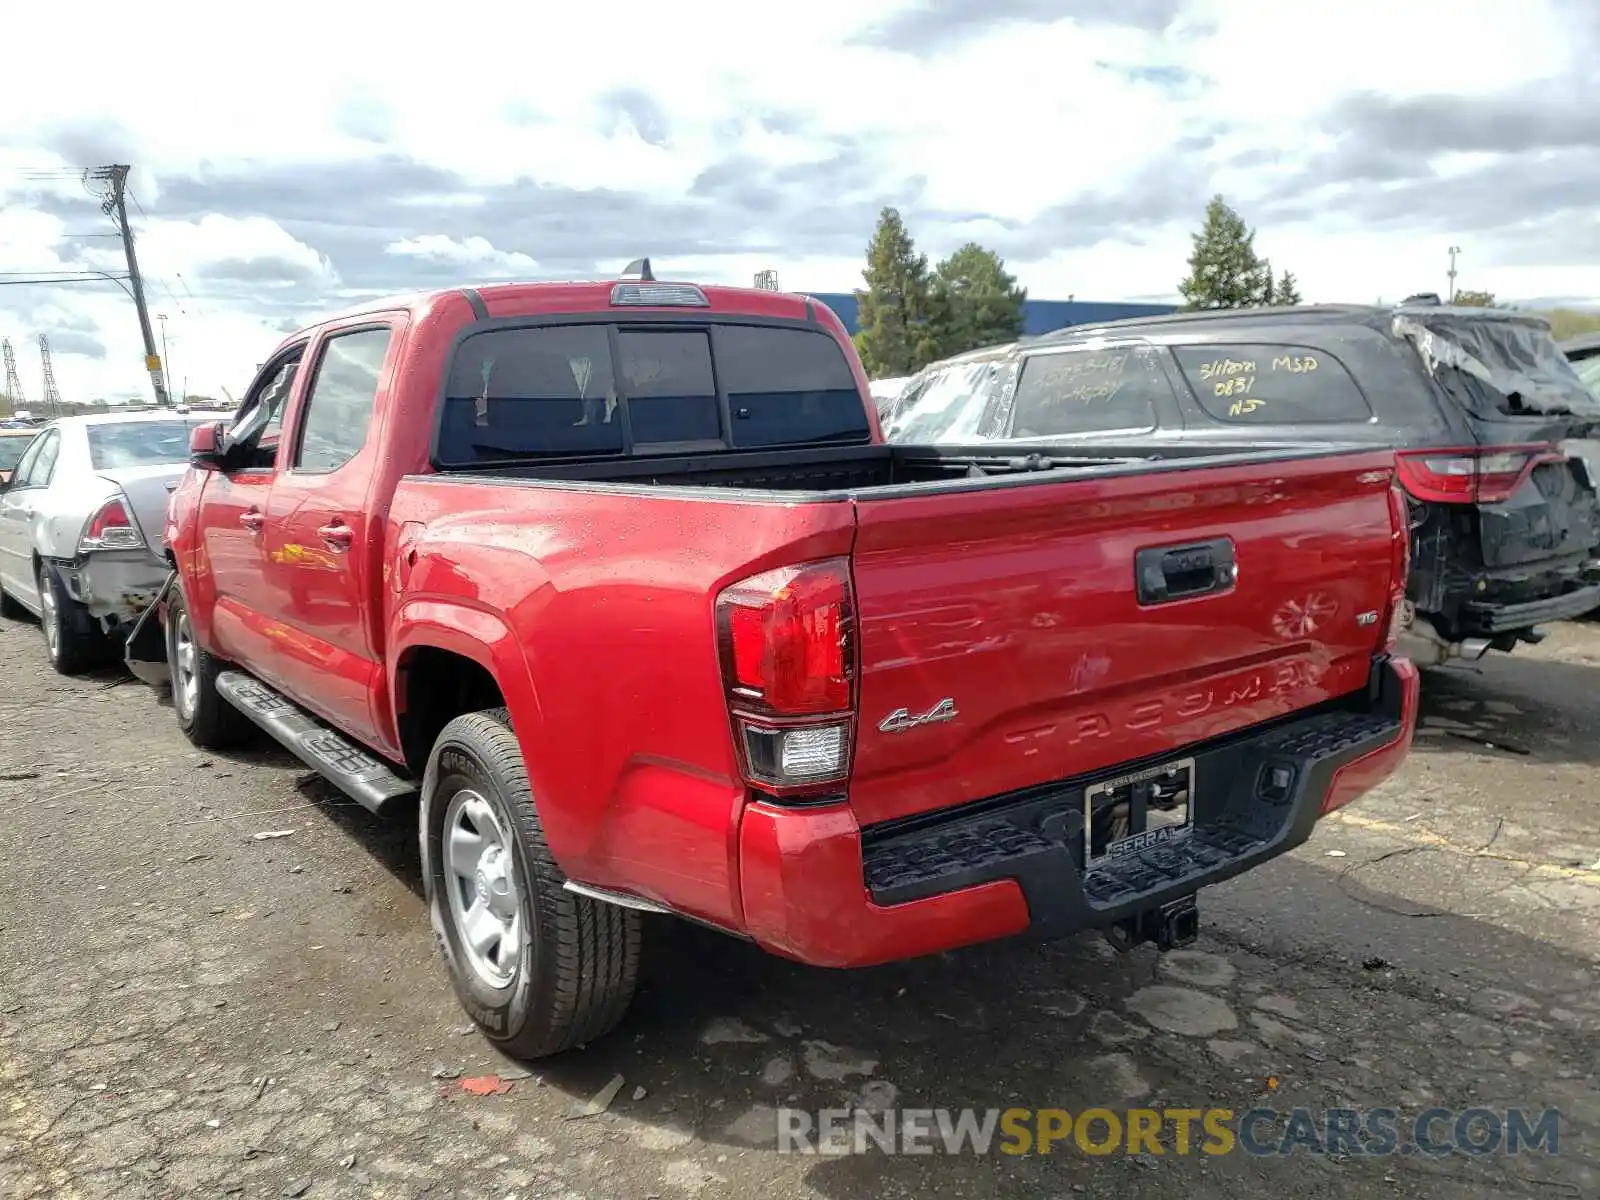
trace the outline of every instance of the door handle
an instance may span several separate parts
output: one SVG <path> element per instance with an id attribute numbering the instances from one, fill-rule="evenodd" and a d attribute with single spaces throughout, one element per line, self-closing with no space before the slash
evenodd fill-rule
<path id="1" fill-rule="evenodd" d="M 349 548 L 353 541 L 354 531 L 341 521 L 336 520 L 318 528 L 317 533 L 332 549 L 341 550 Z"/>
<path id="2" fill-rule="evenodd" d="M 252 532 L 259 532 L 264 522 L 264 516 L 258 511 L 253 509 L 240 513 L 239 523 Z"/>
<path id="3" fill-rule="evenodd" d="M 1231 539 L 1224 537 L 1207 542 L 1171 547 L 1150 548 L 1138 551 L 1135 556 L 1136 594 L 1140 605 L 1153 605 L 1225 591 L 1232 587 L 1238 577 L 1235 549 Z"/>

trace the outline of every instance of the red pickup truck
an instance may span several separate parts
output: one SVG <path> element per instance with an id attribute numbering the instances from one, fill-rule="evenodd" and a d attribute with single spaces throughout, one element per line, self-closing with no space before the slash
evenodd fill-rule
<path id="1" fill-rule="evenodd" d="M 258 725 L 372 811 L 416 801 L 430 915 L 458 997 L 489 1037 L 520 1057 L 542 1056 L 599 1036 L 620 1020 L 635 987 L 643 911 L 685 916 L 810 965 L 864 966 L 1003 937 L 1103 929 L 1120 945 L 1193 939 L 1197 891 L 1302 843 L 1318 819 L 1391 773 L 1410 748 L 1418 674 L 1393 648 L 1408 559 L 1406 511 L 1388 450 L 1112 449 L 1012 458 L 985 448 L 884 445 L 860 362 L 835 314 L 806 296 L 655 281 L 646 267 L 613 283 L 499 284 L 377 303 L 293 335 L 266 363 L 232 421 L 196 431 L 191 469 L 172 497 L 166 534 L 174 574 L 159 610 L 178 721 L 196 745 L 221 748 Z"/>

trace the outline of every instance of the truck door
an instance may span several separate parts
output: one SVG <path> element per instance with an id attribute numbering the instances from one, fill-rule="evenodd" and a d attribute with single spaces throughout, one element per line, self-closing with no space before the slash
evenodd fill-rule
<path id="1" fill-rule="evenodd" d="M 214 651 L 277 683 L 268 624 L 268 599 L 263 570 L 263 533 L 267 501 L 278 457 L 283 419 L 299 380 L 306 344 L 300 343 L 275 356 L 258 374 L 226 436 L 226 468 L 210 473 L 204 481 L 198 525 L 201 554 L 208 570 L 189 573 L 197 593 L 189 600 L 210 612 L 208 643 Z"/>
<path id="2" fill-rule="evenodd" d="M 382 522 L 371 517 L 371 491 L 379 454 L 375 415 L 379 395 L 384 393 L 398 339 L 394 322 L 368 319 L 328 327 L 315 347 L 308 384 L 295 414 L 266 508 L 263 567 L 270 595 L 275 672 L 290 697 L 366 744 L 384 747 L 371 706 L 372 691 L 382 679 L 376 608 L 368 606 L 381 572 Z"/>

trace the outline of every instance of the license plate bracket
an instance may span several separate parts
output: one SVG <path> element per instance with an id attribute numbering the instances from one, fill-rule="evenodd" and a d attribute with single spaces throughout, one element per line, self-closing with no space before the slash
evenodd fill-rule
<path id="1" fill-rule="evenodd" d="M 1083 863 L 1086 870 L 1110 865 L 1155 846 L 1166 844 L 1188 835 L 1193 829 L 1194 758 L 1184 758 L 1092 784 L 1084 792 Z"/>

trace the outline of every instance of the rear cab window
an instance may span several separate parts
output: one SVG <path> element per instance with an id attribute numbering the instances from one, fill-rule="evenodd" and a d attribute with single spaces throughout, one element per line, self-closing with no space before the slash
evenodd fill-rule
<path id="1" fill-rule="evenodd" d="M 653 324 L 642 322 L 514 326 L 471 333 L 459 344 L 448 371 L 436 435 L 435 464 L 444 469 L 536 458 L 616 456 L 707 449 L 746 449 L 870 441 L 866 404 L 840 346 L 828 334 L 799 328 L 739 323 Z"/>
<path id="2" fill-rule="evenodd" d="M 1259 343 L 1245 344 L 1216 343 L 1172 348 L 1182 375 L 1204 412 L 1219 421 L 1242 425 L 1321 424 L 1365 423 L 1373 419 L 1373 411 L 1346 367 L 1330 353 L 1304 345 Z"/>
<path id="3" fill-rule="evenodd" d="M 1086 433 L 1149 432 L 1157 427 L 1159 406 L 1172 391 L 1154 353 L 1138 345 L 1109 348 L 1084 348 L 1026 355 L 1012 400 L 1009 437 L 1034 438 Z"/>

